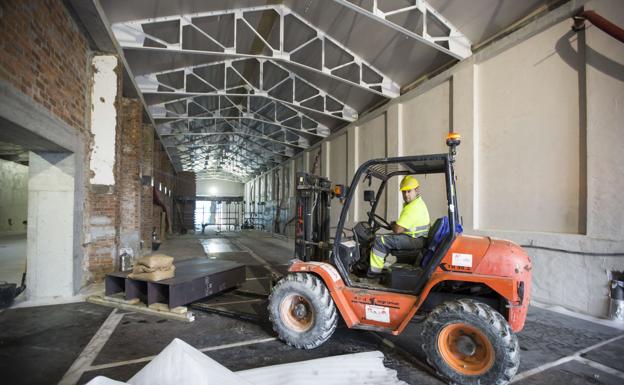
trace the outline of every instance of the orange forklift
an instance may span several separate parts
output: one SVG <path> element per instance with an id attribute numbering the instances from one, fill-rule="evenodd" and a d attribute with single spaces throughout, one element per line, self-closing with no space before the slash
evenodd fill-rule
<path id="1" fill-rule="evenodd" d="M 519 348 L 516 335 L 524 326 L 530 299 L 531 279 L 531 260 L 523 249 L 509 241 L 484 237 L 464 235 L 461 229 L 455 183 L 454 164 L 461 137 L 453 132 L 447 137 L 448 153 L 375 159 L 363 163 L 358 169 L 349 188 L 339 185 L 332 189 L 329 179 L 301 173 L 297 174 L 296 259 L 292 260 L 288 273 L 274 286 L 270 295 L 268 308 L 273 327 L 281 340 L 297 348 L 314 349 L 332 337 L 340 315 L 349 328 L 400 334 L 415 316 L 422 321 L 422 347 L 429 363 L 443 379 L 452 384 L 506 384 L 513 378 L 519 366 Z M 397 262 L 386 268 L 380 278 L 370 279 L 359 266 L 367 263 L 375 234 L 382 229 L 391 229 L 389 223 L 375 212 L 388 184 L 406 175 L 425 175 L 442 173 L 445 179 L 448 215 L 436 220 L 430 228 L 424 249 L 392 252 Z M 364 190 L 364 198 L 370 205 L 368 220 L 356 223 L 352 229 L 345 227 L 348 212 L 354 202 L 358 185 L 365 186 L 378 185 L 377 191 Z M 330 240 L 330 203 L 332 198 L 340 198 L 343 204 L 334 239 Z"/>

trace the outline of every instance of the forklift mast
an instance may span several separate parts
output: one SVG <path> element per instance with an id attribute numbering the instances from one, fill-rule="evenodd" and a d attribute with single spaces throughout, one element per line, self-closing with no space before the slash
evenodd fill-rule
<path id="1" fill-rule="evenodd" d="M 332 196 L 331 183 L 327 178 L 309 174 L 304 172 L 297 172 L 296 201 L 295 251 L 297 258 L 305 262 L 312 261 L 316 261 L 323 262 L 328 261 L 330 249 L 329 241 L 330 227 L 330 204 Z"/>

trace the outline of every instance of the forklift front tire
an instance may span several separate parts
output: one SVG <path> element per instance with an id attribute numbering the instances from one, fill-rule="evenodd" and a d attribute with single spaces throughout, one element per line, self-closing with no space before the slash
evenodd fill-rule
<path id="1" fill-rule="evenodd" d="M 422 328 L 423 348 L 430 365 L 434 367 L 440 376 L 448 380 L 449 384 L 468 385 L 505 385 L 514 377 L 519 365 L 519 348 L 517 338 L 502 315 L 487 305 L 470 299 L 460 299 L 439 304 L 428 316 Z"/>
<path id="2" fill-rule="evenodd" d="M 338 317 L 335 305 L 326 286 L 322 280 L 313 274 L 305 273 L 295 273 L 287 275 L 275 285 L 269 298 L 269 315 L 274 331 L 278 334 L 279 338 L 289 345 L 302 349 L 312 349 L 318 347 L 330 338 L 336 328 Z"/>

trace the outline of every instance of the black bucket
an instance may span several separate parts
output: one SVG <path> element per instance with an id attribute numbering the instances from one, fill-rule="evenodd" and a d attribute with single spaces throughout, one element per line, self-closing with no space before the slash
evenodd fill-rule
<path id="1" fill-rule="evenodd" d="M 611 271 L 610 294 L 610 298 L 618 300 L 624 300 L 624 272 L 618 271 Z"/>
<path id="2" fill-rule="evenodd" d="M 610 297 L 611 299 L 620 300 L 624 300 L 624 281 L 617 280 L 613 279 L 615 280 L 611 280 L 610 291 Z"/>
<path id="3" fill-rule="evenodd" d="M 0 284 L 0 309 L 4 309 L 10 307 L 13 303 L 17 293 L 17 285 L 14 283 L 8 283 L 4 282 Z"/>
<path id="4" fill-rule="evenodd" d="M 611 275 L 610 288 L 609 319 L 617 321 L 624 321 L 624 273 L 617 271 L 613 271 Z"/>

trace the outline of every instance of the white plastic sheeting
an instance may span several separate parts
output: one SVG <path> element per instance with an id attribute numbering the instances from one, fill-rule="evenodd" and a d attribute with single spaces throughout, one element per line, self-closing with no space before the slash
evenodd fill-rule
<path id="1" fill-rule="evenodd" d="M 237 372 L 233 372 L 181 340 L 175 338 L 164 350 L 127 382 L 132 385 L 171 385 L 175 384 L 198 385 L 278 385 L 282 384 L 297 385 L 310 385 L 314 384 L 335 385 L 357 384 L 368 385 L 408 385 L 398 379 L 395 370 L 386 368 L 383 364 L 383 354 L 378 351 L 341 355 L 293 363 L 258 368 Z M 125 383 L 116 381 L 101 376 L 93 379 L 86 385 L 117 385 Z"/>
<path id="2" fill-rule="evenodd" d="M 396 371 L 385 367 L 383 363 L 383 354 L 378 351 L 367 352 L 336 356 L 272 366 L 258 368 L 236 372 L 237 375 L 256 385 L 316 385 L 320 384 L 327 385 L 344 385 L 348 384 L 369 385 L 407 385 L 406 383 L 397 379 Z"/>

